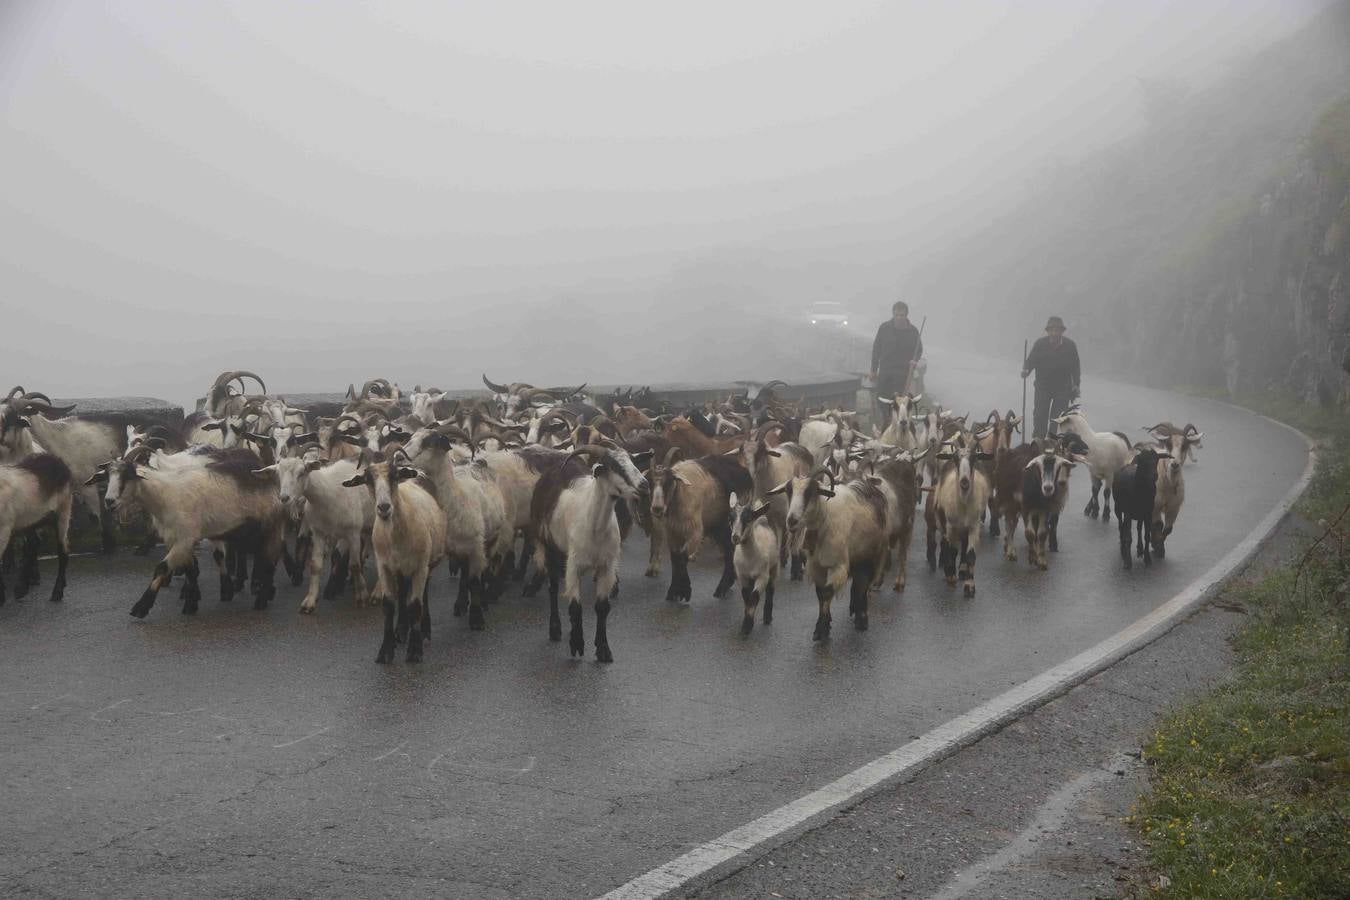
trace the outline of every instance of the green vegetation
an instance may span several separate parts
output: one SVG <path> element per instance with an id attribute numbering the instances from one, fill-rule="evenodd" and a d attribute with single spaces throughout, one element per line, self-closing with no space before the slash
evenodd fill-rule
<path id="1" fill-rule="evenodd" d="M 1327 531 L 1324 538 L 1283 566 L 1235 590 L 1251 618 L 1234 639 L 1239 664 L 1229 681 L 1165 718 L 1143 750 L 1151 769 L 1151 791 L 1141 799 L 1132 820 L 1149 848 L 1152 868 L 1162 876 L 1155 890 L 1168 897 L 1350 897 L 1350 629 L 1346 597 L 1350 566 L 1350 518 L 1338 520 L 1350 502 L 1350 416 L 1269 396 L 1249 405 L 1301 428 L 1319 439 L 1319 466 L 1300 510 Z"/>

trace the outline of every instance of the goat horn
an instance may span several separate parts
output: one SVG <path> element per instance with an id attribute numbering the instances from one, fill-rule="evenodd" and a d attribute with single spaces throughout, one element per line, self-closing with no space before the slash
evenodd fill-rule
<path id="1" fill-rule="evenodd" d="M 570 457 L 576 457 L 582 455 L 588 456 L 592 459 L 598 459 L 603 458 L 610 453 L 610 449 L 600 445 L 588 443 L 578 447 L 571 452 Z"/>
<path id="2" fill-rule="evenodd" d="M 266 394 L 267 390 L 264 382 L 258 375 L 250 371 L 244 370 L 236 370 L 225 372 L 218 376 L 213 387 L 222 387 L 233 381 L 238 381 L 240 386 L 241 390 L 247 390 L 243 380 L 245 378 L 251 378 L 256 381 L 259 385 L 263 394 Z"/>
<path id="3" fill-rule="evenodd" d="M 491 390 L 497 393 L 510 393 L 507 385 L 500 384 L 490 381 L 484 372 L 482 376 L 483 383 Z"/>
<path id="4" fill-rule="evenodd" d="M 465 442 L 472 446 L 475 444 L 473 437 L 467 431 L 455 424 L 446 422 L 448 423 L 441 423 L 431 426 L 433 430 L 451 438 L 456 438 Z"/>
<path id="5" fill-rule="evenodd" d="M 134 464 L 139 464 L 148 460 L 157 449 L 144 443 L 128 450 L 123 459 Z"/>
<path id="6" fill-rule="evenodd" d="M 7 401 L 12 399 L 16 396 L 24 396 L 26 393 L 25 389 L 20 385 L 16 385 L 8 394 L 5 399 Z"/>
<path id="7" fill-rule="evenodd" d="M 33 399 L 31 395 L 21 398 L 19 409 L 23 412 L 37 411 L 46 414 L 52 414 L 57 417 L 64 416 L 75 408 L 75 404 L 64 407 L 54 407 L 48 402 Z"/>
<path id="8" fill-rule="evenodd" d="M 676 446 L 672 446 L 668 450 L 663 463 L 663 467 L 669 468 L 683 456 L 683 452 L 681 448 Z"/>

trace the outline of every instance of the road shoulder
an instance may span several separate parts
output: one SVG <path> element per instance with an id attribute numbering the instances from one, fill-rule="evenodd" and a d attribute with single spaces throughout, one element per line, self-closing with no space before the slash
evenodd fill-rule
<path id="1" fill-rule="evenodd" d="M 1138 748 L 1161 713 L 1218 682 L 1234 663 L 1228 639 L 1245 618 L 1226 587 L 1192 616 L 1163 637 L 1026 716 L 892 789 L 883 791 L 697 894 L 703 897 L 777 896 L 784 897 L 1105 897 L 1136 893 L 1145 887 L 1144 852 L 1123 819 L 1146 785 Z M 1259 574 L 1283 559 L 1293 541 L 1311 528 L 1301 520 L 1288 516 L 1236 580 Z"/>

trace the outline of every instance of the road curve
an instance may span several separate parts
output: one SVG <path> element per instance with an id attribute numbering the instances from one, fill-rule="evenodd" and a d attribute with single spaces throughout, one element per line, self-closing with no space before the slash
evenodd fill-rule
<path id="1" fill-rule="evenodd" d="M 441 572 L 434 585 L 434 635 L 423 665 L 375 666 L 379 627 L 375 613 L 325 601 L 313 618 L 296 615 L 300 590 L 284 586 L 267 612 L 206 598 L 196 618 L 182 617 L 167 593 L 144 623 L 126 615 L 154 563 L 131 557 L 74 560 L 66 603 L 55 607 L 35 595 L 0 608 L 0 770 L 6 801 L 0 883 L 43 893 L 319 895 L 431 890 L 459 897 L 596 895 L 847 772 L 1106 638 L 1184 588 L 1249 532 L 1302 474 L 1307 450 L 1295 434 L 1231 406 L 1088 378 L 1084 399 L 1095 427 L 1132 432 L 1161 418 L 1196 422 L 1207 434 L 1198 465 L 1186 469 L 1188 501 L 1164 562 L 1121 572 L 1114 526 L 1067 515 L 1049 573 L 1005 562 L 988 538 L 979 546 L 978 597 L 967 602 L 923 567 L 921 527 L 912 548 L 910 590 L 874 599 L 870 632 L 857 635 L 841 618 L 828 645 L 810 643 L 815 601 L 799 584 L 780 591 L 773 625 L 739 638 L 740 600 L 712 600 L 717 571 L 709 553 L 693 571 L 694 601 L 681 607 L 663 603 L 665 584 L 641 578 L 645 546 L 630 540 L 610 629 L 614 665 L 568 660 L 564 646 L 548 643 L 545 605 L 511 596 L 489 611 L 489 631 L 473 634 L 449 615 L 450 586 Z M 1006 365 L 933 351 L 931 380 L 949 406 L 978 413 L 1020 406 L 1020 383 Z M 1081 510 L 1088 482 L 1077 473 L 1069 507 Z"/>

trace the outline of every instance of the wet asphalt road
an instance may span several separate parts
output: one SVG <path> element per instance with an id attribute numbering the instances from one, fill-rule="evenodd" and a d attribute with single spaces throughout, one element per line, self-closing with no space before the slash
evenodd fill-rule
<path id="1" fill-rule="evenodd" d="M 1246 534 L 1299 476 L 1306 460 L 1300 439 L 1283 429 L 1225 405 L 1089 380 L 1084 397 L 1095 427 L 1129 431 L 1163 418 L 1195 422 L 1207 433 L 1198 464 L 1187 469 L 1188 501 L 1165 562 L 1121 572 L 1114 526 L 1068 514 L 1048 574 L 1004 561 L 987 537 L 979 547 L 978 597 L 967 602 L 923 566 L 922 526 L 915 531 L 909 591 L 873 598 L 870 632 L 858 635 L 841 617 L 828 644 L 812 645 L 815 599 L 798 584 L 780 589 L 773 625 L 740 639 L 740 599 L 714 600 L 715 550 L 693 566 L 694 601 L 681 607 L 664 604 L 665 581 L 644 580 L 641 535 L 626 546 L 620 594 L 609 621 L 614 665 L 572 660 L 547 638 L 546 601 L 509 596 L 489 611 L 487 632 L 473 633 L 449 614 L 453 583 L 440 570 L 433 586 L 433 638 L 422 665 L 374 665 L 381 627 L 375 611 L 324 601 L 312 618 L 295 613 L 302 589 L 282 585 L 270 610 L 255 613 L 246 598 L 220 605 L 209 577 L 199 615 L 185 618 L 168 590 L 145 622 L 127 616 L 154 563 L 128 555 L 73 560 L 65 604 L 45 602 L 53 564 L 43 564 L 44 588 L 0 609 L 0 889 L 63 897 L 82 891 L 129 896 L 378 896 L 411 892 L 470 897 L 577 897 L 597 894 L 837 777 L 1106 637 L 1183 588 Z M 929 352 L 943 363 L 931 375 L 949 406 L 977 413 L 1021 404 L 1015 371 Z M 1088 482 L 1078 471 L 1069 506 L 1081 511 Z"/>

